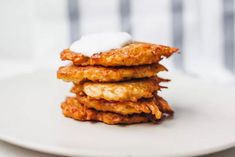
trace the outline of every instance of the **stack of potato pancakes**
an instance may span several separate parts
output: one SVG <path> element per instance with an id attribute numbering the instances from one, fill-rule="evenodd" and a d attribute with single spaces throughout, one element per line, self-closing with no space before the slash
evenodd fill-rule
<path id="1" fill-rule="evenodd" d="M 178 49 L 165 46 L 148 43 L 137 42 L 133 42 L 129 44 L 117 49 L 94 54 L 90 57 L 86 56 L 81 53 L 76 53 L 68 49 L 61 52 L 61 60 L 72 60 L 72 64 L 60 67 L 57 73 L 57 77 L 67 82 L 73 82 L 73 87 L 70 91 L 77 95 L 73 97 L 67 97 L 61 106 L 64 115 L 80 121 L 100 121 L 109 124 L 129 124 L 147 122 L 157 122 L 168 116 L 172 115 L 173 111 L 166 101 L 162 97 L 158 96 L 158 91 L 165 87 L 160 85 L 161 82 L 170 81 L 159 77 L 156 74 L 157 72 L 168 70 L 158 62 L 163 58 L 171 56 L 174 53 L 178 51 Z"/>

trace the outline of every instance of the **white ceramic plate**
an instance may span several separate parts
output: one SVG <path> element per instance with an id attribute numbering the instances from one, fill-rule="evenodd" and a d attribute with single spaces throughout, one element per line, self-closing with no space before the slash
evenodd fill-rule
<path id="1" fill-rule="evenodd" d="M 0 139 L 24 147 L 39 151 L 61 155 L 76 156 L 175 156 L 192 156 L 205 154 L 225 149 L 235 145 L 235 87 L 227 87 L 215 84 L 210 84 L 187 77 L 178 75 L 173 75 L 172 82 L 168 85 L 169 89 L 163 91 L 162 94 L 169 102 L 173 107 L 175 111 L 175 115 L 173 119 L 168 119 L 159 125 L 149 124 L 141 124 L 126 126 L 121 126 L 107 125 L 100 123 L 80 122 L 64 117 L 61 113 L 60 104 L 68 93 L 70 86 L 69 84 L 56 79 L 55 72 L 38 71 L 33 73 L 16 76 L 5 80 L 0 80 Z"/>

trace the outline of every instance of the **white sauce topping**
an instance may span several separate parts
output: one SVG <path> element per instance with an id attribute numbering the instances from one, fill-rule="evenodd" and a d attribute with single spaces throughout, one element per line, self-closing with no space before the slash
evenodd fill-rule
<path id="1" fill-rule="evenodd" d="M 80 40 L 75 41 L 70 47 L 70 50 L 77 53 L 82 53 L 87 56 L 91 56 L 95 53 L 97 53 L 111 50 L 112 49 L 120 48 L 132 42 L 132 38 L 128 33 L 122 32 L 107 32 L 103 33 L 98 33 L 82 36 Z"/>

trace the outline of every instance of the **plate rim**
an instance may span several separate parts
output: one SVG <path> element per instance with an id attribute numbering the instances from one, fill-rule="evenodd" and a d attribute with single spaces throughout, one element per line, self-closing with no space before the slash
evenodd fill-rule
<path id="1" fill-rule="evenodd" d="M 122 153 L 119 151 L 112 151 L 114 150 L 109 151 L 108 148 L 106 151 L 97 149 L 95 150 L 90 148 L 86 149 L 82 148 L 77 148 L 76 151 L 72 151 L 68 149 L 54 147 L 48 146 L 44 146 L 40 144 L 36 144 L 36 143 L 33 144 L 27 141 L 23 141 L 17 138 L 12 137 L 5 135 L 0 134 L 0 140 L 23 148 L 43 153 L 52 154 L 50 155 L 75 156 L 91 156 L 89 157 L 95 156 L 99 157 L 103 156 L 108 157 L 113 156 L 111 157 L 122 156 L 136 156 L 140 157 L 147 156 L 157 156 L 160 154 L 153 153 L 156 151 L 145 151 L 143 154 L 133 153 L 128 152 Z M 235 147 L 235 141 L 232 142 L 225 145 L 221 144 L 221 146 L 210 148 L 201 149 L 201 151 L 192 151 L 186 154 L 187 153 L 182 154 L 182 153 L 171 155 L 166 155 L 169 156 L 175 156 L 173 157 L 181 156 L 179 157 L 186 156 L 197 156 L 206 155 L 222 151 L 231 148 Z"/>

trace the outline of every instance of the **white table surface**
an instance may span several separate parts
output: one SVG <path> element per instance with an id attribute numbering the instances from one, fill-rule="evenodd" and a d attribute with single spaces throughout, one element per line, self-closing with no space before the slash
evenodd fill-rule
<path id="1" fill-rule="evenodd" d="M 1 60 L 0 58 L 0 79 L 3 79 L 20 73 L 25 72 L 29 72 L 37 68 L 32 66 L 33 65 L 32 62 L 24 61 L 13 61 Z M 0 157 L 57 157 L 54 155 L 52 155 L 34 151 L 26 149 L 7 143 L 0 140 Z M 221 152 L 219 152 L 204 156 L 205 157 L 234 157 L 235 155 L 235 147 L 232 148 Z"/>

